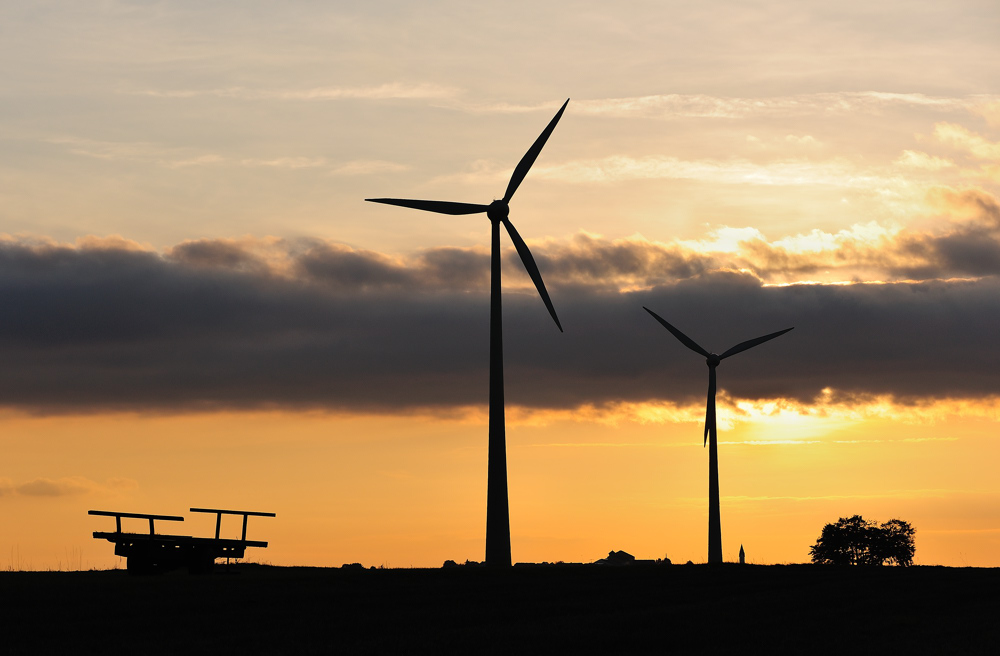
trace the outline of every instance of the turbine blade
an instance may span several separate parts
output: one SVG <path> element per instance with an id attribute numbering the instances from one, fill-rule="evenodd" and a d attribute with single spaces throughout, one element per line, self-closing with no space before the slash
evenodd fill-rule
<path id="1" fill-rule="evenodd" d="M 560 331 L 564 332 L 555 311 L 545 287 L 539 271 L 527 246 L 508 218 L 504 218 L 502 222 L 511 238 L 523 264 L 540 295 L 545 305 Z"/>
<path id="2" fill-rule="evenodd" d="M 719 357 L 720 360 L 736 354 L 768 341 L 792 330 L 795 327 L 793 327 L 743 342 L 729 349 L 721 355 Z"/>
<path id="3" fill-rule="evenodd" d="M 365 199 L 365 201 L 393 205 L 449 215 L 465 215 L 486 212 L 489 206 L 487 205 L 462 203 L 445 201 L 381 198 Z"/>
<path id="4" fill-rule="evenodd" d="M 512 197 L 530 169 L 562 115 L 569 101 L 568 98 L 554 117 L 522 158 L 516 167 L 510 179 L 503 201 L 508 204 Z"/>
<path id="5" fill-rule="evenodd" d="M 707 443 L 707 439 L 711 430 L 716 430 L 716 371 L 714 367 L 710 367 L 709 385 L 708 392 L 706 410 L 706 418 L 704 435 L 703 448 Z"/>
<path id="6" fill-rule="evenodd" d="M 690 349 L 698 353 L 707 358 L 711 355 L 699 345 L 670 324 L 650 309 L 644 306 L 642 307 L 676 337 L 679 341 Z"/>

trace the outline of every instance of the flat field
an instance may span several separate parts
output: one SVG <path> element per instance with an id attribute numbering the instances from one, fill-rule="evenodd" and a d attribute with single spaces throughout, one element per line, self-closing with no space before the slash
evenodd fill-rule
<path id="1" fill-rule="evenodd" d="M 422 653 L 515 654 L 531 653 L 670 654 L 704 653 L 784 654 L 1000 654 L 1000 569 L 926 567 L 865 569 L 809 566 L 671 565 L 612 567 L 567 565 L 516 567 L 504 573 L 477 568 L 351 570 L 240 565 L 197 577 L 180 570 L 157 576 L 130 576 L 125 572 L 1 572 L 0 654 L 379 654 Z"/>

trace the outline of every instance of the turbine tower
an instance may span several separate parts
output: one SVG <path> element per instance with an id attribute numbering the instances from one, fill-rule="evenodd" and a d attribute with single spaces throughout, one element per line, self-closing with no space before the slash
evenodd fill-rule
<path id="1" fill-rule="evenodd" d="M 510 567 L 511 561 L 509 510 L 507 480 L 504 405 L 500 243 L 500 224 L 506 229 L 524 266 L 547 309 L 560 331 L 563 330 L 529 249 L 509 219 L 509 202 L 538 156 L 568 104 L 568 98 L 514 169 L 503 198 L 487 205 L 440 201 L 386 198 L 364 199 L 368 201 L 451 215 L 465 215 L 485 212 L 492 225 L 491 274 L 489 421 L 486 562 L 490 567 Z"/>
<path id="2" fill-rule="evenodd" d="M 706 363 L 709 368 L 709 380 L 704 437 L 709 447 L 709 519 L 708 564 L 723 563 L 722 549 L 721 524 L 716 417 L 716 369 L 721 360 L 773 339 L 793 329 L 789 328 L 737 344 L 720 355 L 710 353 L 650 309 L 643 307 L 646 311 L 678 339 L 685 346 L 706 358 Z"/>

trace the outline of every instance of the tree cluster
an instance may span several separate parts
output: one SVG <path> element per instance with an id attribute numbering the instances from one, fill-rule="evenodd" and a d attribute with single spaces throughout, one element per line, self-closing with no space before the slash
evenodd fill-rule
<path id="1" fill-rule="evenodd" d="M 865 520 L 860 514 L 847 518 L 841 518 L 835 523 L 824 526 L 820 536 L 815 545 L 810 548 L 812 562 L 816 564 L 855 565 L 876 565 L 893 564 L 901 566 L 908 566 L 912 564 L 915 550 L 914 539 L 915 530 L 909 523 L 898 519 L 892 519 L 880 525 L 873 521 Z"/>

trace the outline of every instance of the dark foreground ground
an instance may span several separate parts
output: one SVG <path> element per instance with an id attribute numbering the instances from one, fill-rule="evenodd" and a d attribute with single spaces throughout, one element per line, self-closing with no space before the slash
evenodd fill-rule
<path id="1" fill-rule="evenodd" d="M 1000 569 L 962 569 L 933 567 L 850 569 L 798 566 L 683 565 L 617 568 L 593 566 L 514 569 L 503 574 L 465 567 L 436 570 L 349 570 L 245 566 L 194 577 L 182 571 L 140 578 L 121 571 L 65 573 L 0 572 L 0 654 L 242 654 L 547 653 L 932 654 L 1000 654 Z"/>

